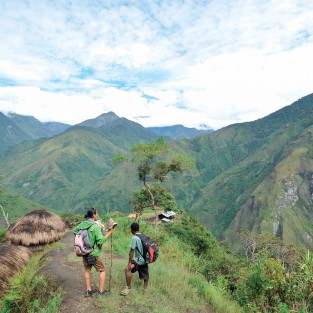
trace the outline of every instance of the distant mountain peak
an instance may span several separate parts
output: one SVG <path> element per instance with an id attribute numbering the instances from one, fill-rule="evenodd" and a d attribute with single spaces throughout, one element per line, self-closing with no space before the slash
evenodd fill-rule
<path id="1" fill-rule="evenodd" d="M 76 125 L 83 126 L 87 126 L 97 128 L 108 124 L 118 119 L 120 119 L 120 117 L 115 114 L 115 113 L 111 111 L 107 113 L 104 113 L 93 119 L 89 119 L 78 124 Z"/>
<path id="2" fill-rule="evenodd" d="M 213 129 L 199 130 L 195 128 L 189 128 L 184 126 L 180 124 L 177 124 L 172 126 L 156 127 L 148 127 L 148 129 L 159 136 L 163 136 L 169 140 L 173 140 L 185 138 L 190 139 L 195 137 L 213 132 Z"/>

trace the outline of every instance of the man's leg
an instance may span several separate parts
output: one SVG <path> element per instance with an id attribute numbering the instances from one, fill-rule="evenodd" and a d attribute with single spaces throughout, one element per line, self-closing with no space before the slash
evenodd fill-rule
<path id="1" fill-rule="evenodd" d="M 128 267 L 126 267 L 125 272 L 126 284 L 129 289 L 131 289 L 132 275 L 133 275 L 131 271 L 131 270 L 128 269 Z M 134 267 L 134 263 L 132 266 Z"/>
<path id="2" fill-rule="evenodd" d="M 122 290 L 120 294 L 124 296 L 127 296 L 129 293 L 131 289 L 132 275 L 133 275 L 131 271 L 135 266 L 133 263 L 130 270 L 128 267 L 128 265 L 125 269 L 126 286 L 127 287 L 123 290 Z"/>
<path id="3" fill-rule="evenodd" d="M 106 273 L 107 272 L 103 271 L 99 273 L 99 291 L 102 292 L 104 291 L 105 281 L 106 277 Z"/>
<path id="4" fill-rule="evenodd" d="M 147 290 L 148 288 L 149 282 L 149 278 L 145 279 L 144 280 L 144 289 Z"/>
<path id="5" fill-rule="evenodd" d="M 91 267 L 85 267 L 85 275 L 86 289 L 87 291 L 91 291 L 92 290 L 91 285 Z"/>

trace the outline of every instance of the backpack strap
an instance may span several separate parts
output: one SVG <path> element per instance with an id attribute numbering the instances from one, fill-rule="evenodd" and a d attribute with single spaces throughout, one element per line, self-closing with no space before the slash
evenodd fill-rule
<path id="1" fill-rule="evenodd" d="M 139 250 L 137 246 L 136 245 L 136 250 L 137 250 L 144 260 L 145 260 L 145 258 L 141 252 Z M 143 249 L 143 247 L 142 240 L 140 236 L 136 234 L 134 235 L 137 236 L 139 238 L 140 238 L 142 246 Z"/>

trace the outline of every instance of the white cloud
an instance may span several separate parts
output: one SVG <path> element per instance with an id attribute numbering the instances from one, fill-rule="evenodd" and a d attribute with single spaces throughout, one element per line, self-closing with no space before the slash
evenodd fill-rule
<path id="1" fill-rule="evenodd" d="M 0 1 L 0 111 L 4 112 L 10 110 L 22 114 L 32 115 L 43 120 L 55 120 L 74 124 L 112 110 L 118 115 L 137 121 L 145 126 L 181 124 L 191 127 L 205 124 L 218 128 L 237 122 L 253 120 L 266 115 L 312 92 L 313 78 L 313 65 L 311 61 L 313 50 L 313 2 L 308 0 L 288 0 L 281 2 L 274 0 L 228 1 L 224 0 L 202 1 L 153 1 L 145 3 L 136 1 L 125 2 L 121 0 L 100 2 L 78 1 Z"/>

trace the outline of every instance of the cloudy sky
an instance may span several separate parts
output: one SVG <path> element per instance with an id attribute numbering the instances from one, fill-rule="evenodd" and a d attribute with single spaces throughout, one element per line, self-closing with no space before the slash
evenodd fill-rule
<path id="1" fill-rule="evenodd" d="M 313 91 L 313 1 L 307 0 L 138 0 L 123 1 L 119 0 L 0 0 L 0 111 L 34 116 L 41 121 L 57 121 L 74 124 L 110 111 L 139 123 L 146 127 L 180 124 L 200 128 L 204 125 L 217 129 L 233 123 L 255 120 L 288 105 Z"/>

